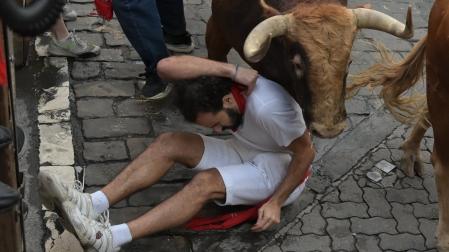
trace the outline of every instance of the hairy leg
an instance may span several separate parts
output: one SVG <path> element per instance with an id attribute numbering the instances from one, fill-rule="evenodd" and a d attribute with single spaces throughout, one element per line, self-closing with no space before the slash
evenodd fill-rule
<path id="1" fill-rule="evenodd" d="M 425 133 L 430 126 L 427 119 L 428 118 L 428 114 L 422 116 L 418 122 L 414 127 L 411 134 L 401 146 L 400 148 L 402 149 L 404 153 L 400 163 L 401 168 L 407 176 L 414 176 L 416 172 L 421 177 L 423 173 L 422 171 L 423 167 L 422 161 L 420 157 L 420 144 L 423 138 Z"/>
<path id="2" fill-rule="evenodd" d="M 131 194 L 137 191 L 150 186 L 158 181 L 173 165 L 176 161 L 189 167 L 194 167 L 201 159 L 204 149 L 203 141 L 199 135 L 188 133 L 164 133 L 155 139 L 153 143 L 133 161 L 111 182 L 100 190 L 105 194 L 109 201 L 110 205 L 114 204 L 125 198 Z"/>
<path id="3" fill-rule="evenodd" d="M 449 251 L 449 164 L 444 164 L 439 157 L 437 152 L 434 151 L 432 156 L 435 173 L 435 177 L 438 194 L 439 204 L 439 220 L 437 229 L 438 245 L 440 251 Z"/>
<path id="4" fill-rule="evenodd" d="M 212 16 L 208 21 L 207 25 L 206 38 L 206 42 L 208 54 L 209 59 L 215 60 L 223 62 L 227 62 L 227 55 L 231 48 L 226 42 L 220 30 L 216 24 Z"/>
<path id="5" fill-rule="evenodd" d="M 221 199 L 225 198 L 225 185 L 217 169 L 211 169 L 199 173 L 180 191 L 137 219 L 130 221 L 128 225 L 131 231 L 133 239 L 137 239 L 163 230 L 181 225 L 186 222 L 199 212 L 206 202 L 213 199 Z"/>

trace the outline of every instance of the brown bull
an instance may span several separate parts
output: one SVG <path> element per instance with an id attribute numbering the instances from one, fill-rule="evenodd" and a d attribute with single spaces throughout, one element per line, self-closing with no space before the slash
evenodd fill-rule
<path id="1" fill-rule="evenodd" d="M 409 138 L 403 145 L 405 156 L 404 160 L 408 159 L 408 163 L 404 168 L 408 175 L 414 175 L 413 167 L 420 173 L 421 167 L 419 157 L 419 148 L 422 138 L 430 123 L 434 132 L 434 144 L 432 156 L 439 201 L 439 221 L 437 230 L 438 244 L 440 251 L 449 251 L 449 73 L 448 69 L 449 63 L 449 0 L 436 0 L 432 8 L 429 19 L 428 34 L 413 48 L 411 53 L 401 62 L 397 64 L 380 64 L 364 73 L 365 77 L 369 76 L 371 85 L 380 85 L 384 87 L 382 91 L 385 101 L 390 107 L 398 106 L 399 110 L 403 111 L 402 105 L 407 105 L 411 100 L 404 100 L 399 96 L 405 91 L 415 84 L 422 77 L 424 64 L 426 69 L 427 87 L 427 111 L 422 115 Z M 411 160 L 416 160 L 414 165 Z M 412 159 L 406 157 L 413 157 Z"/>
<path id="2" fill-rule="evenodd" d="M 409 38 L 413 35 L 410 7 L 407 14 L 407 26 L 393 18 L 377 11 L 366 9 L 346 9 L 346 1 L 324 1 L 314 0 L 279 1 L 271 7 L 259 0 L 212 0 L 212 15 L 208 23 L 206 39 L 210 59 L 225 61 L 230 48 L 234 48 L 249 64 L 263 75 L 283 85 L 301 105 L 305 110 L 305 114 L 311 128 L 315 132 L 324 137 L 334 137 L 343 131 L 346 125 L 346 113 L 344 105 L 345 95 L 345 83 L 350 60 L 350 54 L 355 36 L 359 29 L 365 28 L 383 31 L 402 38 Z"/>

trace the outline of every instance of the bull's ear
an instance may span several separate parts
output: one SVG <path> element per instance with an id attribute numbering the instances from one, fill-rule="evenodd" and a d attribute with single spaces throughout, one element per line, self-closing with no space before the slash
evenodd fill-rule
<path id="1" fill-rule="evenodd" d="M 260 0 L 259 2 L 261 7 L 262 7 L 263 12 L 263 16 L 267 18 L 270 17 L 277 15 L 280 15 L 281 13 L 280 11 L 269 5 L 264 1 L 266 0 Z"/>

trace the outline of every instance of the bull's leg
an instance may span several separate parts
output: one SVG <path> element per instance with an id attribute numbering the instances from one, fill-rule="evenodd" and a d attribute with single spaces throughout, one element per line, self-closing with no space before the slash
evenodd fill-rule
<path id="1" fill-rule="evenodd" d="M 438 152 L 434 149 L 434 153 L 433 151 L 432 157 L 435 173 L 435 177 L 438 195 L 439 203 L 439 220 L 437 230 L 437 234 L 439 251 L 449 252 L 449 163 L 443 163 L 438 156 Z"/>
<path id="2" fill-rule="evenodd" d="M 227 62 L 227 55 L 232 47 L 227 44 L 224 37 L 222 32 L 216 24 L 212 16 L 209 20 L 207 24 L 206 39 L 206 44 L 208 52 L 208 58 L 214 60 L 218 61 Z"/>
<path id="3" fill-rule="evenodd" d="M 401 168 L 407 176 L 415 176 L 415 170 L 418 176 L 422 176 L 423 172 L 423 166 L 422 161 L 420 157 L 420 144 L 423 138 L 425 133 L 430 126 L 427 120 L 428 116 L 427 114 L 422 116 L 418 122 L 414 127 L 411 134 L 406 141 L 402 144 L 400 148 L 402 149 L 404 153 L 401 162 L 400 166 Z"/>

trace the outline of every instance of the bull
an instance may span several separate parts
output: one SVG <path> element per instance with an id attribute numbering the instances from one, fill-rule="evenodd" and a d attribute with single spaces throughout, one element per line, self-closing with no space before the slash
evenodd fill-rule
<path id="1" fill-rule="evenodd" d="M 432 126 L 434 134 L 434 144 L 432 154 L 432 162 L 434 167 L 439 203 L 439 220 L 437 230 L 437 234 L 439 251 L 449 251 L 449 115 L 449 73 L 447 69 L 449 62 L 449 0 L 436 0 L 430 12 L 428 30 L 428 34 L 418 42 L 408 55 L 401 62 L 392 63 L 387 61 L 376 65 L 360 74 L 361 82 L 354 85 L 366 85 L 369 76 L 369 86 L 383 86 L 381 93 L 387 106 L 394 108 L 398 113 L 393 113 L 397 119 L 404 119 L 417 122 L 411 134 L 402 146 L 405 153 L 406 164 L 402 167 L 407 175 L 412 176 L 416 173 L 423 174 L 419 151 L 420 143 L 427 129 Z M 402 96 L 402 94 L 416 84 L 425 74 L 427 84 L 426 103 L 421 103 L 416 97 Z M 421 104 L 421 109 L 410 111 L 409 103 Z"/>
<path id="2" fill-rule="evenodd" d="M 208 51 L 208 57 L 215 60 L 226 61 L 226 56 L 230 49 L 234 48 L 252 67 L 268 78 L 280 83 L 298 102 L 304 109 L 304 115 L 311 129 L 317 134 L 325 138 L 333 137 L 341 133 L 346 126 L 345 93 L 345 86 L 350 60 L 350 54 L 356 34 L 359 29 L 373 29 L 385 32 L 401 38 L 409 38 L 413 36 L 411 8 L 408 8 L 406 24 L 380 12 L 374 10 L 362 8 L 351 9 L 347 8 L 347 1 L 326 0 L 308 0 L 278 1 L 269 5 L 262 0 L 212 0 L 212 15 L 207 24 L 206 42 Z"/>

